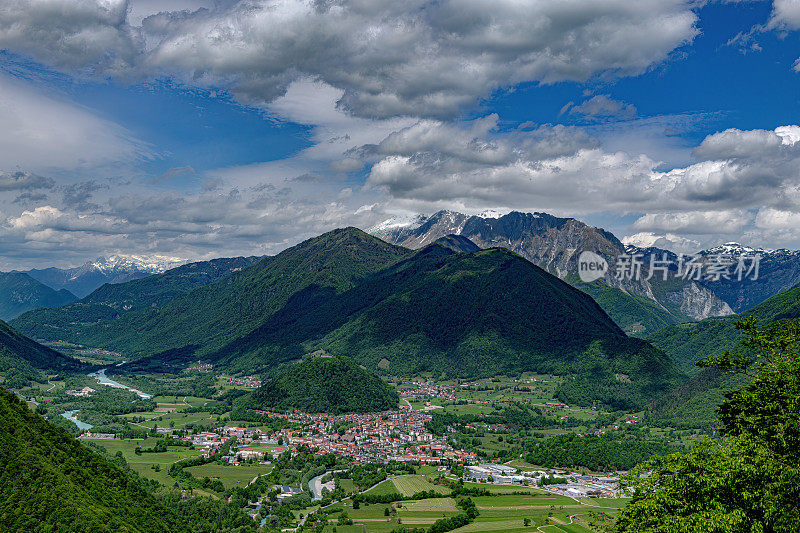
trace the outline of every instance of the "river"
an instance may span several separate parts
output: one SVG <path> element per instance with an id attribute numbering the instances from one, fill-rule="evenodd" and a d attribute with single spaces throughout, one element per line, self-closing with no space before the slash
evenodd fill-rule
<path id="1" fill-rule="evenodd" d="M 96 378 L 99 384 L 109 386 L 115 388 L 127 389 L 135 393 L 140 397 L 144 399 L 149 399 L 153 396 L 150 395 L 117 382 L 107 377 L 105 373 L 107 369 L 105 368 L 87 375 Z"/>
<path id="2" fill-rule="evenodd" d="M 74 410 L 70 411 L 66 411 L 63 413 L 61 413 L 61 416 L 71 421 L 76 424 L 79 429 L 84 430 L 88 430 L 94 427 L 93 425 L 83 422 L 79 420 L 75 416 L 78 410 Z"/>

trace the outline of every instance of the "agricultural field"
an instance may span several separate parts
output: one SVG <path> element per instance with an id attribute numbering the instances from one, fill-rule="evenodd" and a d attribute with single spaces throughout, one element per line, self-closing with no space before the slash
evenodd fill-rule
<path id="1" fill-rule="evenodd" d="M 246 465 L 234 466 L 210 463 L 203 465 L 186 468 L 187 471 L 200 480 L 206 476 L 212 479 L 220 479 L 227 489 L 237 486 L 245 486 L 258 476 L 272 472 L 273 465 Z"/>
<path id="2" fill-rule="evenodd" d="M 86 442 L 105 448 L 111 457 L 120 451 L 126 461 L 132 469 L 146 478 L 153 479 L 166 486 L 171 486 L 175 482 L 166 474 L 173 463 L 202 454 L 202 450 L 191 450 L 186 447 L 168 447 L 168 451 L 159 453 L 143 453 L 139 456 L 135 452 L 136 447 L 147 448 L 156 445 L 157 438 L 146 438 L 148 439 L 124 440 L 113 440 L 87 439 Z"/>
<path id="3" fill-rule="evenodd" d="M 418 492 L 427 491 L 431 491 L 432 490 L 443 494 L 449 492 L 446 488 L 432 484 L 423 476 L 410 476 L 402 476 L 394 478 L 392 481 L 397 491 L 405 497 L 409 497 Z"/>
<path id="4" fill-rule="evenodd" d="M 466 484 L 472 486 L 490 490 L 495 496 L 471 497 L 480 514 L 474 522 L 454 531 L 461 533 L 537 531 L 536 527 L 543 526 L 542 532 L 587 533 L 609 523 L 627 500 L 621 499 L 575 499 L 550 493 L 539 489 L 504 485 Z M 335 521 L 341 513 L 330 514 L 331 524 L 323 531 L 350 531 L 354 527 L 353 531 L 362 531 L 379 533 L 388 532 L 401 526 L 429 528 L 437 519 L 451 517 L 461 512 L 453 498 L 444 497 L 419 500 L 409 500 L 386 504 L 363 504 L 357 509 L 353 509 L 349 501 L 343 504 L 348 517 L 354 521 L 354 526 L 338 526 Z M 423 486 L 432 485 L 421 476 L 403 476 L 384 482 L 380 487 L 384 494 L 390 492 L 389 483 L 398 484 L 407 491 L 429 490 Z M 514 494 L 514 492 L 529 492 L 526 494 Z"/>

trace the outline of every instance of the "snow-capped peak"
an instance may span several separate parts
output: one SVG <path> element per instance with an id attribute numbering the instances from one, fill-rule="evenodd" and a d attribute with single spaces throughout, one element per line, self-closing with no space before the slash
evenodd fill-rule
<path id="1" fill-rule="evenodd" d="M 420 214 L 413 215 L 397 215 L 373 226 L 367 230 L 368 233 L 378 235 L 400 229 L 414 229 L 419 227 L 427 220 L 427 216 Z"/>
<path id="2" fill-rule="evenodd" d="M 185 259 L 157 254 L 145 256 L 141 255 L 117 254 L 97 258 L 84 266 L 103 272 L 130 271 L 135 271 L 151 273 L 160 273 L 185 263 Z"/>
<path id="3" fill-rule="evenodd" d="M 767 250 L 745 246 L 737 242 L 727 242 L 718 246 L 701 251 L 700 254 L 705 255 L 743 255 L 759 253 L 763 254 L 771 252 L 771 250 Z"/>

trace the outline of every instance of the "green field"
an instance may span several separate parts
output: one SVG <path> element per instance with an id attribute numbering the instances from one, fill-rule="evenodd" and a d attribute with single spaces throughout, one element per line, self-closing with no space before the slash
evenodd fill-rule
<path id="1" fill-rule="evenodd" d="M 397 490 L 392 480 L 386 480 L 377 485 L 366 492 L 366 494 L 380 495 L 391 494 L 397 492 Z"/>
<path id="2" fill-rule="evenodd" d="M 274 465 L 251 465 L 231 466 L 223 464 L 215 464 L 211 463 L 209 464 L 186 468 L 192 475 L 200 479 L 207 476 L 213 479 L 220 479 L 226 488 L 231 488 L 238 485 L 245 486 L 249 483 L 257 476 L 271 472 Z"/>
<path id="3" fill-rule="evenodd" d="M 131 468 L 142 476 L 153 479 L 166 486 L 172 486 L 175 482 L 166 474 L 171 464 L 187 458 L 202 454 L 202 450 L 191 450 L 185 447 L 168 447 L 168 452 L 158 453 L 143 453 L 139 455 L 135 455 L 135 448 L 139 446 L 146 448 L 154 446 L 158 438 L 149 438 L 142 440 L 86 440 L 106 449 L 111 457 L 120 451 Z M 158 465 L 159 471 L 154 470 L 153 465 Z"/>
<path id="4" fill-rule="evenodd" d="M 449 489 L 435 485 L 426 480 L 426 478 L 422 476 L 402 476 L 394 478 L 392 481 L 397 491 L 405 497 L 409 497 L 418 492 L 433 490 L 441 494 L 446 494 L 450 492 Z"/>

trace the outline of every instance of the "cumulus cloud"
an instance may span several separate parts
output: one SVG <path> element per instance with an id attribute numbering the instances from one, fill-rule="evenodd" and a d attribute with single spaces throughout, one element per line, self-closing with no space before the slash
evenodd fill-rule
<path id="1" fill-rule="evenodd" d="M 91 0 L 85 1 L 63 0 L 4 0 L 0 15 L 0 47 L 31 56 L 43 62 L 64 70 L 79 71 L 84 69 L 105 74 L 123 74 L 134 67 L 141 45 L 138 32 L 126 24 L 128 2 L 124 0 Z"/>
<path id="2" fill-rule="evenodd" d="M 768 26 L 770 28 L 777 28 L 795 30 L 800 29 L 800 1 L 796 0 L 773 0 L 773 11 Z"/>
<path id="3" fill-rule="evenodd" d="M 699 236 L 741 234 L 760 222 L 765 228 L 770 207 L 786 214 L 800 209 L 800 127 L 786 126 L 770 130 L 728 130 L 707 136 L 693 151 L 697 162 L 662 172 L 660 162 L 638 153 L 608 152 L 581 129 L 545 125 L 534 130 L 500 134 L 494 128 L 496 117 L 489 116 L 461 127 L 434 121 L 423 121 L 391 135 L 378 144 L 363 148 L 361 153 L 375 158 L 366 185 L 380 189 L 409 210 L 448 205 L 469 207 L 472 211 L 499 206 L 527 210 L 537 209 L 571 215 L 608 211 L 640 215 L 631 229 L 641 233 Z M 771 215 L 775 225 L 794 219 L 789 216 Z"/>
<path id="4" fill-rule="evenodd" d="M 147 12 L 161 9 L 150 4 L 127 19 L 124 0 L 35 0 L 12 0 L 0 13 L 0 46 L 65 70 L 88 70 L 119 77 L 174 75 L 191 84 L 227 88 L 249 103 L 272 103 L 297 79 L 314 78 L 343 91 L 338 104 L 356 115 L 375 117 L 407 115 L 443 117 L 452 115 L 496 89 L 527 81 L 551 83 L 567 80 L 582 81 L 599 74 L 616 76 L 640 73 L 665 60 L 674 49 L 692 41 L 698 32 L 692 2 L 685 0 L 596 0 L 520 2 L 512 0 L 482 1 L 357 1 L 253 0 L 216 3 L 208 9 L 163 11 L 147 16 Z"/>
<path id="5" fill-rule="evenodd" d="M 745 227 L 752 221 L 752 217 L 746 212 L 742 210 L 724 210 L 720 211 L 673 213 L 663 213 L 647 214 L 637 219 L 633 225 L 633 229 L 654 232 L 673 232 L 677 234 L 711 234 L 715 235 L 724 234 L 741 234 Z"/>

